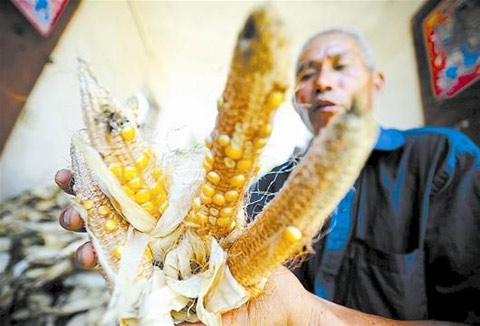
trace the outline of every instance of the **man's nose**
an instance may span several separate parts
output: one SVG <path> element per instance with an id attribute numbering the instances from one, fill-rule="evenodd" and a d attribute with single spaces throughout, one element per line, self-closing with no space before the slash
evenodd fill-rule
<path id="1" fill-rule="evenodd" d="M 315 90 L 316 94 L 319 94 L 327 92 L 332 90 L 334 81 L 333 79 L 334 77 L 332 73 L 327 69 L 326 70 L 325 68 L 320 71 L 319 71 L 317 76 L 314 82 L 315 82 Z"/>

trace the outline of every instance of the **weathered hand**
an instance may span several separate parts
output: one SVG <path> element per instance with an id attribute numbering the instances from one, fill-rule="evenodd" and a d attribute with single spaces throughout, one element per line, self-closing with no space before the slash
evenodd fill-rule
<path id="1" fill-rule="evenodd" d="M 222 326 L 265 326 L 288 325 L 310 325 L 314 300 L 312 300 L 312 294 L 306 291 L 296 277 L 286 267 L 281 267 L 272 273 L 263 293 L 257 298 L 250 301 L 238 308 L 222 315 Z M 199 326 L 205 324 L 199 323 L 182 323 L 181 326 Z"/>
<path id="2" fill-rule="evenodd" d="M 84 222 L 79 213 L 72 205 L 62 210 L 59 216 L 59 222 L 62 227 L 70 231 L 81 232 L 85 232 Z M 93 268 L 97 262 L 97 258 L 93 246 L 90 242 L 87 242 L 79 247 L 76 252 L 75 260 L 77 265 L 82 268 L 89 269 Z M 74 182 L 72 172 L 67 169 L 62 169 L 57 172 L 55 176 L 55 181 L 60 188 L 66 193 L 72 195 L 74 194 L 73 187 Z"/>
<path id="3" fill-rule="evenodd" d="M 442 326 L 465 325 L 458 323 L 435 321 L 398 321 L 368 314 L 347 308 L 320 298 L 305 290 L 296 277 L 285 267 L 281 267 L 272 273 L 266 285 L 264 293 L 259 297 L 250 301 L 237 309 L 230 311 L 222 316 L 222 326 L 276 326 L 280 325 L 301 326 L 307 325 L 311 326 L 334 325 L 338 326 L 357 325 L 408 326 Z M 179 326 L 200 326 L 205 324 L 199 323 L 183 323 Z"/>

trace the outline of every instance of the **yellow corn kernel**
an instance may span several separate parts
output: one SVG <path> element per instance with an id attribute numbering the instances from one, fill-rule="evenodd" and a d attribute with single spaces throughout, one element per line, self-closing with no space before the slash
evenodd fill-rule
<path id="1" fill-rule="evenodd" d="M 231 184 L 236 187 L 240 187 L 244 184 L 245 180 L 246 180 L 244 175 L 242 173 L 231 178 L 230 181 Z"/>
<path id="2" fill-rule="evenodd" d="M 149 163 L 149 159 L 147 155 L 148 154 L 142 153 L 139 158 L 135 161 L 135 165 L 137 169 L 142 170 L 147 167 L 148 163 Z"/>
<path id="3" fill-rule="evenodd" d="M 272 127 L 272 125 L 271 124 L 267 124 L 263 126 L 259 133 L 259 136 L 262 137 L 267 137 L 271 135 Z"/>
<path id="4" fill-rule="evenodd" d="M 207 222 L 208 220 L 208 216 L 202 212 L 197 212 L 195 215 L 196 219 L 198 223 L 203 224 Z"/>
<path id="5" fill-rule="evenodd" d="M 232 221 L 229 227 L 228 226 L 228 231 L 230 231 L 234 229 L 236 225 L 236 221 Z"/>
<path id="6" fill-rule="evenodd" d="M 205 140 L 205 144 L 208 149 L 212 149 L 213 147 L 213 145 L 211 137 L 207 137 Z"/>
<path id="7" fill-rule="evenodd" d="M 302 235 L 301 231 L 297 228 L 293 226 L 287 226 L 283 231 L 282 235 L 282 239 L 289 242 L 290 243 L 295 243 L 301 240 L 302 236 Z"/>
<path id="8" fill-rule="evenodd" d="M 201 188 L 202 194 L 208 197 L 212 197 L 213 196 L 215 192 L 215 188 L 211 185 L 207 183 L 205 184 L 203 184 Z"/>
<path id="9" fill-rule="evenodd" d="M 223 147 L 227 146 L 230 142 L 230 137 L 228 135 L 222 134 L 223 135 L 219 135 L 217 139 L 218 144 Z"/>
<path id="10" fill-rule="evenodd" d="M 168 194 L 167 193 L 165 190 L 166 189 L 162 187 L 158 193 L 152 195 L 154 196 L 151 196 L 156 198 L 154 199 L 158 202 L 162 202 L 166 199 L 167 199 Z"/>
<path id="11" fill-rule="evenodd" d="M 113 254 L 116 258 L 120 259 L 125 248 L 126 247 L 122 244 L 119 245 L 114 249 Z"/>
<path id="12" fill-rule="evenodd" d="M 107 205 L 103 205 L 99 207 L 98 207 L 97 211 L 99 215 L 104 217 L 108 215 L 110 211 L 110 210 Z"/>
<path id="13" fill-rule="evenodd" d="M 238 170 L 243 172 L 244 171 L 249 170 L 252 164 L 253 163 L 249 160 L 241 160 L 237 162 L 237 166 L 236 164 Z"/>
<path id="14" fill-rule="evenodd" d="M 141 178 L 137 177 L 137 178 L 132 179 L 128 182 L 128 186 L 133 189 L 139 189 L 143 186 L 143 182 Z"/>
<path id="15" fill-rule="evenodd" d="M 221 227 L 225 227 L 230 226 L 231 222 L 232 222 L 230 218 L 226 217 L 221 217 L 216 220 L 216 224 Z"/>
<path id="16" fill-rule="evenodd" d="M 161 182 L 157 182 L 155 185 L 150 191 L 153 196 L 155 196 L 159 194 L 163 191 L 164 191 L 164 186 L 163 182 L 159 181 Z"/>
<path id="17" fill-rule="evenodd" d="M 147 202 L 141 204 L 140 206 L 146 211 L 151 214 L 154 214 L 156 209 L 156 207 L 151 201 L 147 201 Z"/>
<path id="18" fill-rule="evenodd" d="M 128 181 L 137 177 L 138 176 L 138 172 L 135 167 L 131 166 L 126 166 L 124 169 L 124 174 L 123 174 L 126 181 Z"/>
<path id="19" fill-rule="evenodd" d="M 275 109 L 282 103 L 284 99 L 284 95 L 283 92 L 278 91 L 274 91 L 268 96 L 267 103 L 267 108 L 271 110 Z"/>
<path id="20" fill-rule="evenodd" d="M 213 153 L 209 151 L 209 152 L 206 153 L 205 157 L 205 161 L 210 164 L 213 164 L 214 158 Z"/>
<path id="21" fill-rule="evenodd" d="M 209 171 L 207 175 L 207 179 L 212 183 L 214 184 L 218 184 L 220 181 L 220 176 L 214 171 Z"/>
<path id="22" fill-rule="evenodd" d="M 218 210 L 212 207 L 212 208 L 209 209 L 209 213 L 213 216 L 215 217 L 218 216 L 219 212 Z"/>
<path id="23" fill-rule="evenodd" d="M 226 201 L 230 202 L 234 201 L 238 198 L 239 194 L 238 191 L 234 190 L 230 190 L 225 193 L 225 197 Z"/>
<path id="24" fill-rule="evenodd" d="M 200 194 L 200 199 L 203 204 L 210 204 L 212 201 L 211 197 L 209 197 L 205 196 L 202 192 L 202 194 Z"/>
<path id="25" fill-rule="evenodd" d="M 212 166 L 212 165 L 205 161 L 204 161 L 202 165 L 206 172 L 207 172 L 211 171 L 213 167 Z"/>
<path id="26" fill-rule="evenodd" d="M 214 195 L 212 199 L 213 203 L 215 203 L 217 205 L 221 206 L 225 205 L 226 199 L 225 201 L 225 197 L 221 194 L 218 194 L 218 193 Z"/>
<path id="27" fill-rule="evenodd" d="M 199 197 L 195 197 L 197 198 L 194 198 L 192 203 L 193 209 L 196 213 L 197 212 L 201 209 L 202 205 L 201 201 Z"/>
<path id="28" fill-rule="evenodd" d="M 229 145 L 225 150 L 225 154 L 230 158 L 234 160 L 237 160 L 241 158 L 243 154 L 243 153 L 242 149 L 238 146 L 233 145 Z"/>
<path id="29" fill-rule="evenodd" d="M 233 208 L 229 207 L 224 207 L 224 208 L 220 210 L 220 216 L 224 218 L 228 218 L 232 216 L 233 214 Z"/>
<path id="30" fill-rule="evenodd" d="M 254 140 L 254 146 L 256 149 L 260 149 L 266 146 L 268 140 L 265 138 L 258 138 Z"/>
<path id="31" fill-rule="evenodd" d="M 145 189 L 141 189 L 135 193 L 135 197 L 134 198 L 137 203 L 141 204 L 145 203 L 149 201 L 151 197 L 151 194 L 149 190 Z"/>
<path id="32" fill-rule="evenodd" d="M 130 197 L 134 196 L 134 191 L 127 186 L 122 186 L 123 191 L 127 194 L 126 195 Z"/>
<path id="33" fill-rule="evenodd" d="M 160 169 L 159 168 L 155 168 L 153 172 L 152 173 L 153 178 L 157 180 L 158 179 L 162 176 L 162 173 Z"/>
<path id="34" fill-rule="evenodd" d="M 89 200 L 87 200 L 83 202 L 83 207 L 87 210 L 89 210 L 94 207 L 94 205 L 93 201 Z"/>
<path id="35" fill-rule="evenodd" d="M 159 210 L 160 214 L 164 214 L 164 213 L 167 209 L 169 207 L 169 203 L 167 200 L 165 201 L 160 205 Z"/>
<path id="36" fill-rule="evenodd" d="M 235 167 L 235 163 L 236 164 L 234 160 L 228 157 L 225 157 L 224 159 L 224 163 L 226 167 L 231 169 Z"/>
<path id="37" fill-rule="evenodd" d="M 111 232 L 115 230 L 118 226 L 118 224 L 115 220 L 111 219 L 109 219 L 105 222 L 104 226 L 105 230 L 109 232 Z"/>
<path id="38" fill-rule="evenodd" d="M 134 138 L 135 140 L 136 130 L 133 126 L 132 126 L 130 125 L 123 128 L 120 133 L 122 137 L 125 141 L 132 141 Z"/>
<path id="39" fill-rule="evenodd" d="M 155 198 L 155 204 L 156 202 L 158 206 L 160 204 L 163 203 L 167 198 L 167 194 L 166 192 L 162 190 Z"/>
<path id="40" fill-rule="evenodd" d="M 109 170 L 115 175 L 117 179 L 121 180 L 123 177 L 123 167 L 118 163 L 113 163 L 109 165 Z"/>

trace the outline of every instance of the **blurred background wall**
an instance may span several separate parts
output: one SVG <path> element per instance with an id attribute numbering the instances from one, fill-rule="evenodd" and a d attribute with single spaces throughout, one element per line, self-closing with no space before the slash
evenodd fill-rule
<path id="1" fill-rule="evenodd" d="M 102 83 L 121 101 L 141 91 L 160 107 L 158 118 L 150 122 L 150 135 L 159 150 L 185 148 L 201 142 L 213 126 L 216 110 L 216 101 L 223 89 L 236 36 L 250 10 L 261 2 L 94 1 L 82 1 L 51 55 L 51 63 L 45 66 L 30 95 L 3 150 L 0 165 L 0 201 L 15 195 L 26 189 L 42 185 L 52 184 L 55 171 L 69 165 L 69 144 L 71 135 L 81 127 L 80 100 L 76 71 L 76 57 L 88 60 Z M 383 125 L 401 128 L 413 127 L 423 125 L 420 98 L 412 38 L 410 30 L 410 20 L 423 1 L 412 0 L 382 1 L 289 1 L 272 3 L 283 18 L 291 38 L 293 58 L 309 35 L 326 28 L 339 27 L 351 28 L 364 33 L 373 48 L 377 69 L 385 73 L 387 82 L 386 91 L 375 107 L 376 116 Z M 297 145 L 303 145 L 309 136 L 293 110 L 289 98 L 280 109 L 275 122 L 275 129 L 264 156 L 264 170 L 283 161 Z"/>

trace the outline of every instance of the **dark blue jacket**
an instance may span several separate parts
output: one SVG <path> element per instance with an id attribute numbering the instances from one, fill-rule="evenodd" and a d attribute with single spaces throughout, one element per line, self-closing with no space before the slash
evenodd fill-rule
<path id="1" fill-rule="evenodd" d="M 480 149 L 464 135 L 454 130 L 435 128 L 421 128 L 409 130 L 382 129 L 376 146 L 352 189 L 341 202 L 313 246 L 316 251 L 295 272 L 307 290 L 337 303 L 365 312 L 401 320 L 429 319 L 459 321 L 471 324 L 480 323 Z M 274 196 L 279 191 L 298 160 L 291 159 L 263 177 L 254 185 L 247 211 L 254 217 Z"/>

